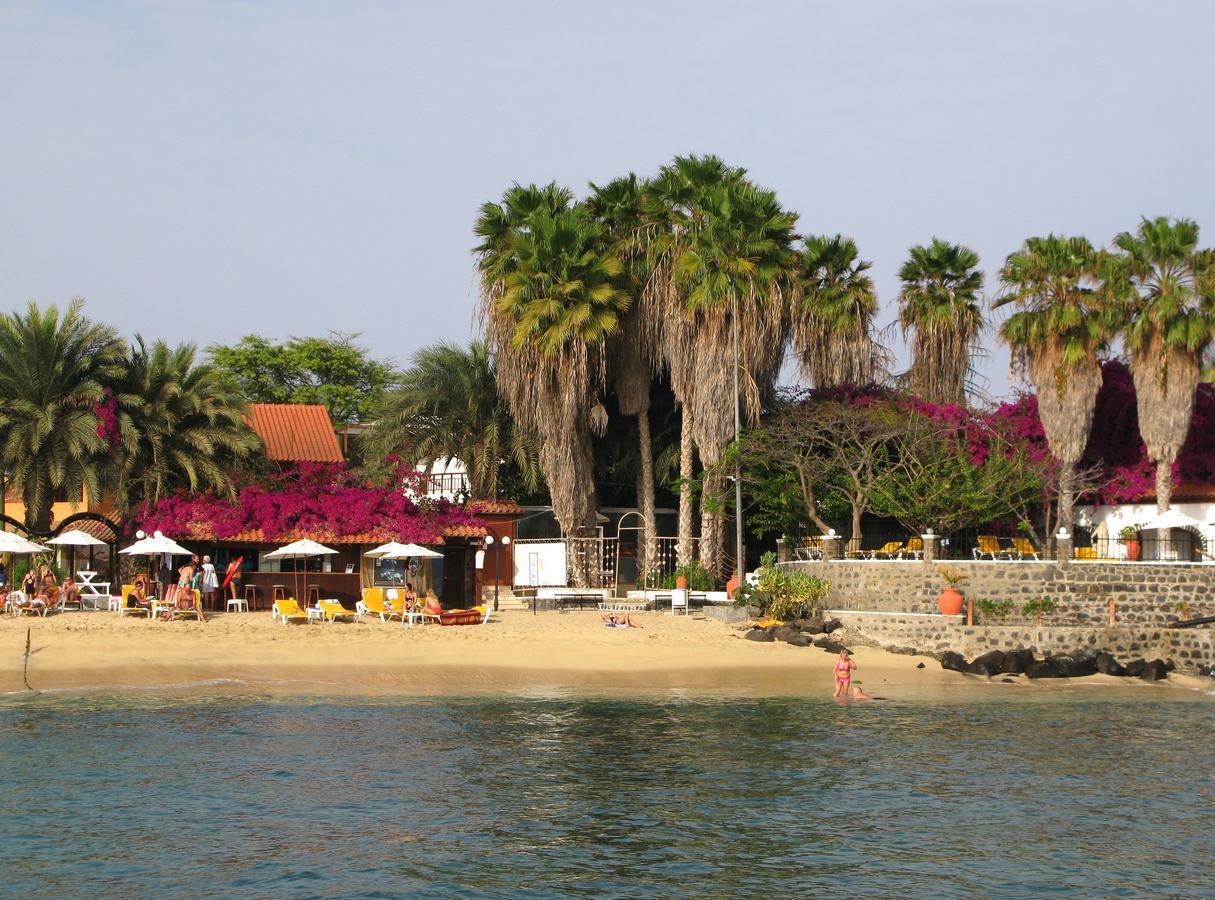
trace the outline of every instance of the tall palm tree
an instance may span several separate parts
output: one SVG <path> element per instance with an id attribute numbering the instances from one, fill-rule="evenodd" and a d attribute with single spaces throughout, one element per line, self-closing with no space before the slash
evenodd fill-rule
<path id="1" fill-rule="evenodd" d="M 591 183 L 591 193 L 586 203 L 589 211 L 604 228 L 613 251 L 623 262 L 622 284 L 631 299 L 629 310 L 622 316 L 620 331 L 609 345 L 609 375 L 621 414 L 635 417 L 637 422 L 639 462 L 637 484 L 638 505 L 644 524 L 638 557 L 638 572 L 645 576 L 657 560 L 657 544 L 654 464 L 649 412 L 654 375 L 661 367 L 654 317 L 643 291 L 649 272 L 644 236 L 646 184 L 632 173 L 600 186 Z"/>
<path id="2" fill-rule="evenodd" d="M 682 563 L 688 561 L 691 547 L 690 482 L 692 443 L 705 466 L 715 465 L 734 436 L 734 376 L 733 325 L 738 324 L 741 402 L 746 421 L 757 422 L 763 399 L 769 394 L 783 358 L 789 315 L 790 283 L 796 260 L 792 247 L 797 216 L 782 209 L 774 193 L 754 186 L 743 169 L 730 167 L 716 157 L 687 156 L 664 166 L 652 184 L 647 204 L 649 254 L 653 273 L 647 285 L 647 298 L 663 325 L 662 348 L 683 418 L 679 555 Z M 724 520 L 720 513 L 702 510 L 701 563 L 720 572 Z M 720 485 L 707 485 L 705 490 L 716 494 Z M 737 324 L 732 312 L 737 299 Z"/>
<path id="3" fill-rule="evenodd" d="M 1113 243 L 1120 252 L 1111 262 L 1110 276 L 1120 297 L 1124 341 L 1129 352 L 1137 397 L 1140 432 L 1156 470 L 1157 506 L 1162 513 L 1171 505 L 1171 470 L 1188 432 L 1203 361 L 1215 331 L 1215 251 L 1198 249 L 1199 227 L 1192 219 L 1143 218 L 1136 232 L 1118 234 Z"/>
<path id="4" fill-rule="evenodd" d="M 105 386 L 121 374 L 124 348 L 113 328 L 90 321 L 82 313 L 83 301 L 76 299 L 62 312 L 54 305 L 42 308 L 31 302 L 24 313 L 14 312 L 0 316 L 0 468 L 9 472 L 6 483 L 23 496 L 26 526 L 32 533 L 47 533 L 56 492 L 79 497 L 86 489 L 92 497 L 100 496 L 102 455 L 109 448 L 99 433 L 97 407 L 105 399 Z"/>
<path id="5" fill-rule="evenodd" d="M 792 324 L 794 342 L 800 355 L 803 374 L 816 389 L 844 384 L 865 385 L 874 381 L 876 347 L 871 335 L 871 324 L 878 307 L 877 296 L 872 279 L 867 273 L 872 263 L 861 258 L 854 240 L 837 234 L 833 236 L 806 236 L 799 255 Z"/>
<path id="6" fill-rule="evenodd" d="M 1052 453 L 1060 465 L 1057 521 L 1060 526 L 1072 528 L 1073 474 L 1087 444 L 1092 425 L 1097 395 L 1102 383 L 1100 356 L 1108 347 L 1112 323 L 1098 281 L 1099 254 L 1085 237 L 1050 236 L 1028 238 L 1019 250 L 1008 256 L 999 276 L 1007 292 L 995 305 L 1017 304 L 1018 308 L 1000 327 L 1000 338 L 1011 348 L 1014 365 L 1029 376 L 1036 388 L 1039 415 Z"/>
<path id="7" fill-rule="evenodd" d="M 235 497 L 233 471 L 260 446 L 260 441 L 246 421 L 248 404 L 216 366 L 198 363 L 196 346 L 184 343 L 173 348 L 158 340 L 149 348 L 139 335 L 129 348 L 121 380 L 115 386 L 118 432 L 109 474 L 114 486 L 117 508 L 124 515 L 142 502 L 154 503 L 176 489 L 209 490 L 223 496 Z"/>
<path id="8" fill-rule="evenodd" d="M 410 366 L 401 374 L 399 386 L 385 397 L 379 415 L 363 440 L 368 452 L 381 458 L 396 454 L 409 464 L 428 464 L 439 458 L 458 458 L 466 464 L 471 496 L 485 499 L 496 498 L 500 463 L 507 458 L 517 466 L 530 490 L 538 484 L 538 447 L 534 436 L 515 426 L 505 401 L 499 396 L 493 360 L 485 341 L 475 341 L 466 347 L 444 342 L 420 349 L 413 355 Z"/>
<path id="9" fill-rule="evenodd" d="M 979 256 L 969 248 L 934 238 L 929 246 L 913 246 L 898 273 L 903 285 L 900 295 L 899 322 L 904 335 L 914 331 L 912 367 L 909 373 L 909 390 L 933 404 L 965 404 L 967 378 L 971 370 L 971 354 L 983 325 L 979 299 L 984 275 L 978 270 Z"/>
<path id="10" fill-rule="evenodd" d="M 514 187 L 500 203 L 484 206 L 476 229 L 483 242 L 477 247 L 485 306 L 487 339 L 495 354 L 499 385 L 516 420 L 541 439 L 540 466 L 551 493 L 555 515 L 566 535 L 582 535 L 594 527 L 598 505 L 589 432 L 606 427 L 606 413 L 600 401 L 606 378 L 606 344 L 619 330 L 621 317 L 629 307 L 629 296 L 620 286 L 623 264 L 609 251 L 604 231 L 583 206 L 568 206 L 568 194 L 556 188 Z M 584 577 L 575 560 L 575 579 Z"/>

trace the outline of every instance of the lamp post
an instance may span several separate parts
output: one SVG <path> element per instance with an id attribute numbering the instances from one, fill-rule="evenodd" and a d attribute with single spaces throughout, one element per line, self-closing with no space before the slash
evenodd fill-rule
<path id="1" fill-rule="evenodd" d="M 499 547 L 509 547 L 511 540 L 509 536 L 503 535 L 500 541 L 496 543 L 494 536 L 491 534 L 486 536 L 484 540 L 487 547 L 492 547 L 494 552 L 493 561 L 494 594 L 493 609 L 496 612 L 499 606 L 499 587 L 500 575 L 499 552 Z"/>

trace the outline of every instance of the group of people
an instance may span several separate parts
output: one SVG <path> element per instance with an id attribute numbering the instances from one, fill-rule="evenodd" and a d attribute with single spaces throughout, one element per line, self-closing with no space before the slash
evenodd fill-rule
<path id="1" fill-rule="evenodd" d="M 393 609 L 394 613 L 411 611 L 419 609 L 428 615 L 439 615 L 443 612 L 443 608 L 437 595 L 432 587 L 427 588 L 424 598 L 420 598 L 412 582 L 407 582 L 401 594 L 402 610 L 396 610 L 392 599 L 386 599 L 385 604 L 389 609 Z"/>
<path id="2" fill-rule="evenodd" d="M 38 611 L 48 610 L 70 603 L 81 604 L 81 591 L 70 575 L 66 575 L 61 585 L 50 565 L 44 564 L 37 567 L 31 566 L 22 579 L 16 598 L 7 588 L 7 573 L 5 573 L 4 582 L 0 587 L 6 601 L 20 608 Z"/>

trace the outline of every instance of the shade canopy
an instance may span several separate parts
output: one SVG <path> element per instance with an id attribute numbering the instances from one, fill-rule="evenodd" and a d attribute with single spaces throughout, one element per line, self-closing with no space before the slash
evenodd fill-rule
<path id="1" fill-rule="evenodd" d="M 1170 506 L 1168 510 L 1140 526 L 1140 530 L 1164 530 L 1179 528 L 1187 529 L 1204 527 L 1205 523 L 1185 514 Z"/>
<path id="2" fill-rule="evenodd" d="M 141 555 L 152 556 L 161 554 L 182 555 L 191 555 L 191 551 L 178 544 L 170 538 L 163 536 L 154 536 L 144 538 L 125 548 L 121 549 L 119 553 L 131 555 Z"/>
<path id="3" fill-rule="evenodd" d="M 397 559 L 420 558 L 427 559 L 442 558 L 442 554 L 416 544 L 402 544 L 396 541 L 392 541 L 375 548 L 363 555 L 383 559 Z"/>
<path id="4" fill-rule="evenodd" d="M 34 542 L 12 532 L 0 531 L 0 553 L 9 553 L 19 555 L 27 555 L 48 552 L 52 552 L 50 548 Z"/>
<path id="5" fill-rule="evenodd" d="M 340 552 L 309 539 L 302 539 L 265 554 L 266 559 L 295 559 L 315 556 L 335 554 Z"/>
<path id="6" fill-rule="evenodd" d="M 106 546 L 105 542 L 84 531 L 74 529 L 65 532 L 46 542 L 51 545 L 70 546 Z"/>

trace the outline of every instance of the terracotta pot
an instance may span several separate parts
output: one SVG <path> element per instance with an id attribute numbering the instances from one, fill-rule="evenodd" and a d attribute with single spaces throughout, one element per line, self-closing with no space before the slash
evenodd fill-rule
<path id="1" fill-rule="evenodd" d="M 680 575 L 676 577 L 676 589 L 687 589 L 688 585 L 686 576 Z"/>
<path id="2" fill-rule="evenodd" d="M 1141 557 L 1142 549 L 1140 540 L 1129 540 L 1124 542 L 1126 549 L 1126 559 L 1129 561 L 1139 561 Z"/>
<path id="3" fill-rule="evenodd" d="M 959 615 L 962 611 L 964 603 L 964 597 L 961 592 L 953 588 L 945 588 L 938 597 L 938 605 L 940 612 L 944 615 Z"/>
<path id="4" fill-rule="evenodd" d="M 728 598 L 732 600 L 734 599 L 735 592 L 739 585 L 739 580 L 737 575 L 733 575 L 728 581 L 726 585 L 726 590 Z"/>

